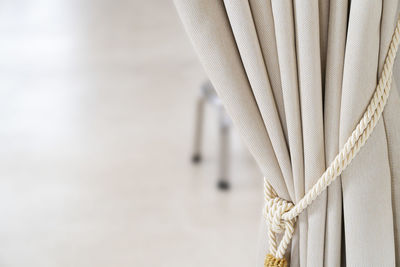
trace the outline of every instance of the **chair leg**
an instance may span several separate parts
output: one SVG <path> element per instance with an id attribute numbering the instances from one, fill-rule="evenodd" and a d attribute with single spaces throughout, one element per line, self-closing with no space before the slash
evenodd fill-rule
<path id="1" fill-rule="evenodd" d="M 219 157 L 219 171 L 218 188 L 221 190 L 228 190 L 230 187 L 228 176 L 229 162 L 229 147 L 230 123 L 225 112 L 223 108 L 220 108 L 219 113 L 219 134 L 220 138 Z"/>
<path id="2" fill-rule="evenodd" d="M 202 142 L 203 134 L 203 127 L 204 107 L 205 101 L 204 96 L 201 95 L 198 99 L 197 102 L 196 113 L 194 138 L 194 142 L 192 158 L 192 162 L 196 164 L 197 163 L 201 162 L 202 158 L 201 151 Z"/>

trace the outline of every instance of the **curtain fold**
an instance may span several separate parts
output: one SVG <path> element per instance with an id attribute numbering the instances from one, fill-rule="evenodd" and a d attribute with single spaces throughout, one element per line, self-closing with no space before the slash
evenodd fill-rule
<path id="1" fill-rule="evenodd" d="M 391 179 L 391 194 L 393 216 L 394 234 L 395 262 L 395 266 L 400 266 L 400 235 L 399 231 L 400 223 L 400 144 L 400 104 L 399 91 L 397 90 L 396 82 L 393 80 L 393 85 L 392 94 L 389 98 L 385 109 L 383 113 L 383 121 L 385 128 L 389 163 Z M 382 11 L 380 46 L 379 59 L 379 72 L 381 71 L 386 56 L 384 52 L 388 49 L 396 20 L 399 13 L 398 0 L 385 0 Z M 400 77 L 399 69 L 395 71 L 395 76 Z"/>
<path id="2" fill-rule="evenodd" d="M 342 86 L 344 59 L 347 31 L 348 5 L 348 1 L 330 1 L 329 10 L 329 22 L 327 48 L 326 71 L 324 97 L 324 118 L 326 165 L 333 161 L 339 150 L 339 136 L 340 114 Z M 341 180 L 339 176 L 327 189 L 327 198 L 325 236 L 324 266 L 340 266 L 341 260 L 341 238 L 342 224 L 342 201 Z"/>
<path id="3" fill-rule="evenodd" d="M 309 191 L 324 171 L 325 167 L 324 134 L 323 124 L 322 81 L 320 38 L 318 23 L 319 19 L 319 7 L 317 1 L 294 1 L 294 12 L 296 35 L 296 48 L 300 99 L 303 140 L 304 171 L 305 191 Z M 326 192 L 324 192 L 311 205 L 307 210 L 308 219 L 307 256 L 306 258 L 308 266 L 323 266 L 326 202 Z"/>
<path id="4" fill-rule="evenodd" d="M 274 20 L 274 28 L 269 31 L 275 31 L 277 51 L 282 85 L 282 89 L 288 133 L 288 146 L 289 146 L 295 190 L 295 201 L 299 200 L 304 194 L 304 168 L 302 136 L 299 89 L 298 88 L 297 63 L 296 56 L 295 33 L 292 1 L 286 0 L 271 0 L 273 18 Z M 291 249 L 296 253 L 291 253 L 291 263 L 303 265 L 306 264 L 307 250 L 307 227 L 308 223 L 307 210 L 300 215 L 296 224 L 296 229 L 297 237 L 292 243 Z"/>
<path id="5" fill-rule="evenodd" d="M 264 124 L 269 136 L 279 165 L 285 182 L 285 185 L 288 190 L 290 198 L 294 198 L 293 191 L 293 181 L 288 152 L 278 112 L 276 106 L 274 97 L 263 58 L 255 27 L 253 21 L 249 3 L 244 1 L 228 1 L 225 6 L 229 20 L 242 62 L 250 84 L 251 89 Z"/>
<path id="6" fill-rule="evenodd" d="M 394 266 L 394 247 L 393 218 L 391 206 L 391 194 L 390 173 L 385 132 L 383 120 L 379 120 L 378 124 L 366 144 L 351 164 L 342 174 L 343 207 L 346 251 L 346 263 L 351 266 Z M 343 80 L 340 125 L 340 146 L 342 146 L 355 127 L 364 112 L 375 89 L 378 78 L 378 65 L 382 3 L 375 1 L 352 0 L 350 9 L 346 47 Z M 360 240 L 368 240 L 368 242 L 360 242 Z"/>
<path id="7" fill-rule="evenodd" d="M 210 80 L 216 89 L 235 125 L 266 178 L 272 185 L 280 197 L 296 203 L 311 188 L 334 158 L 357 124 L 364 112 L 375 89 L 396 22 L 398 1 L 332 0 L 307 1 L 303 0 L 254 0 L 242 1 L 174 0 L 186 30 Z M 295 233 L 286 256 L 292 266 L 394 266 L 399 263 L 400 180 L 400 99 L 397 90 L 392 90 L 382 118 L 366 144 L 348 168 L 297 219 Z M 263 245 L 259 248 L 264 256 L 267 251 Z M 263 244 L 268 236 L 262 235 Z M 263 266 L 262 258 L 257 266 Z"/>

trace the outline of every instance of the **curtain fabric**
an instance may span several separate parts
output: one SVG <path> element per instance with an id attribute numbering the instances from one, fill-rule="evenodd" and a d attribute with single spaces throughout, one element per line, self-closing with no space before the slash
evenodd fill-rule
<path id="1" fill-rule="evenodd" d="M 198 0 L 175 0 L 175 4 L 188 34 L 209 78 L 216 89 L 235 125 L 263 173 L 280 197 L 296 203 L 311 188 L 334 158 L 361 118 L 375 89 L 397 19 L 398 0 L 367 1 L 363 0 L 321 0 L 317 1 L 301 0 L 234 0 L 230 1 Z M 287 253 L 291 266 L 400 266 L 400 98 L 397 90 L 393 89 L 381 119 L 366 144 L 348 168 L 297 219 L 295 233 Z M 260 248 L 260 258 L 258 266 L 263 266 L 264 257 L 267 252 L 267 234 L 262 234 L 263 244 Z"/>

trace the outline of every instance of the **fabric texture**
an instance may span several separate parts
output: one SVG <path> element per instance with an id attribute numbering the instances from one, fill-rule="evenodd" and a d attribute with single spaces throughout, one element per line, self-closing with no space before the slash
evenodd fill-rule
<path id="1" fill-rule="evenodd" d="M 313 1 L 269 0 L 227 1 L 197 0 L 175 0 L 180 17 L 210 80 L 216 89 L 235 125 L 263 173 L 280 197 L 296 203 L 321 175 L 347 139 L 363 114 L 375 89 L 397 19 L 398 0 L 371 1 L 359 0 L 325 0 Z M 294 237 L 287 252 L 290 266 L 400 266 L 400 99 L 398 91 L 394 88 L 391 92 L 382 117 L 368 141 L 351 164 L 333 184 L 308 208 L 298 217 Z M 265 229 L 263 231 L 258 266 L 263 266 L 267 249 Z"/>

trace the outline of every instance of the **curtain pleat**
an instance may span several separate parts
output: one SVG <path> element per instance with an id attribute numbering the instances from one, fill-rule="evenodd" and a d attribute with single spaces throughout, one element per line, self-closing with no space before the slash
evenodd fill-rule
<path id="1" fill-rule="evenodd" d="M 291 0 L 271 0 L 273 17 L 274 21 L 279 68 L 282 82 L 282 90 L 286 117 L 288 136 L 288 144 L 290 152 L 295 192 L 295 201 L 299 200 L 304 194 L 304 168 L 301 121 L 300 108 L 300 99 L 298 85 L 295 34 L 295 28 L 293 13 L 293 5 Z M 292 264 L 305 266 L 307 262 L 307 210 L 300 215 L 296 224 L 298 238 L 292 244 L 292 249 L 291 260 Z"/>
<path id="2" fill-rule="evenodd" d="M 298 75 L 300 98 L 303 139 L 304 173 L 305 187 L 305 191 L 309 190 L 323 173 L 325 169 L 324 132 L 323 126 L 322 91 L 320 44 L 319 26 L 314 23 L 319 21 L 319 10 L 317 1 L 309 1 L 294 1 L 294 11 L 296 35 L 296 47 Z M 323 192 L 311 205 L 307 210 L 308 219 L 307 258 L 307 266 L 323 266 L 325 226 L 326 198 L 326 192 Z"/>
<path id="3" fill-rule="evenodd" d="M 329 0 L 319 0 L 318 2 L 319 18 L 319 28 L 320 44 L 320 48 L 321 64 L 320 62 L 321 70 L 321 76 L 323 86 L 325 84 L 326 68 L 327 53 L 328 41 L 329 28 L 330 14 L 330 7 L 331 1 Z M 332 4 L 335 4 L 336 1 L 332 1 Z M 324 93 L 324 87 L 322 90 L 323 90 Z"/>
<path id="4" fill-rule="evenodd" d="M 307 1 L 303 0 L 250 0 L 246 1 L 174 0 L 181 19 L 209 77 L 239 132 L 266 178 L 272 185 L 280 197 L 297 203 L 314 184 L 334 158 L 351 133 L 363 114 L 375 89 L 395 25 L 398 1 L 332 0 Z M 361 151 L 340 177 L 301 214 L 296 222 L 295 234 L 287 253 L 291 266 L 399 266 L 400 180 L 400 98 L 397 90 L 392 90 L 381 120 Z M 264 224 L 261 238 L 259 266 L 263 266 L 263 257 L 266 253 L 266 225 Z"/>
<path id="5" fill-rule="evenodd" d="M 378 123 L 366 144 L 354 160 L 342 174 L 342 182 L 345 240 L 346 248 L 346 263 L 350 266 L 394 266 L 394 248 L 393 217 L 391 201 L 391 183 L 385 131 L 382 119 Z M 340 127 L 340 146 L 342 146 L 355 127 L 364 112 L 375 89 L 378 77 L 378 64 L 382 3 L 377 1 L 352 0 L 350 10 L 346 47 L 344 69 L 342 93 Z M 360 242 L 360 240 L 368 240 L 368 242 Z"/>
<path id="6" fill-rule="evenodd" d="M 394 266 L 400 266 L 400 195 L 400 137 L 400 103 L 399 92 L 396 87 L 396 83 L 393 81 L 393 88 L 383 113 L 383 120 L 386 132 L 388 155 L 391 179 L 392 206 L 393 214 L 393 221 L 395 256 L 396 261 Z M 380 44 L 379 61 L 379 73 L 382 69 L 383 65 L 390 42 L 398 14 L 398 0 L 385 0 L 382 11 Z M 400 75 L 399 68 L 395 74 Z"/>
<path id="7" fill-rule="evenodd" d="M 276 43 L 275 41 L 271 42 L 271 40 L 276 40 L 275 34 L 271 3 L 270 1 L 249 0 L 249 2 L 252 16 L 257 34 L 258 40 L 262 53 L 268 76 L 274 96 L 276 107 L 278 111 L 282 129 L 285 137 L 285 141 L 287 142 L 287 135 L 286 116 L 284 108 L 280 74 Z"/>
<path id="8" fill-rule="evenodd" d="M 344 59 L 347 30 L 348 1 L 330 1 L 329 16 L 328 41 L 327 49 L 326 70 L 324 97 L 324 118 L 326 165 L 327 166 L 332 162 L 339 151 L 339 136 L 340 114 Z M 339 234 L 342 230 L 342 202 L 341 179 L 337 178 L 327 189 L 326 223 L 325 228 L 325 241 L 324 266 L 333 267 L 340 266 L 341 258 L 341 240 L 342 236 Z"/>
<path id="9" fill-rule="evenodd" d="M 249 3 L 244 1 L 227 1 L 225 4 L 226 10 L 243 65 L 251 86 L 252 91 L 254 96 L 262 118 L 270 139 L 287 188 L 291 199 L 294 199 L 293 190 L 293 181 L 288 151 L 276 106 L 274 97 L 265 66 L 255 27 L 253 21 Z"/>
<path id="10" fill-rule="evenodd" d="M 392 94 L 388 100 L 383 116 L 386 130 L 387 142 L 390 166 L 391 178 L 391 185 L 393 217 L 395 245 L 395 254 L 396 262 L 395 266 L 400 266 L 400 169 L 396 166 L 400 166 L 400 140 L 399 136 L 400 130 L 400 98 L 397 90 L 393 90 Z M 393 86 L 396 88 L 395 83 Z"/>

